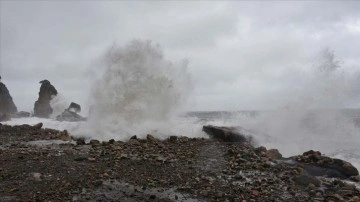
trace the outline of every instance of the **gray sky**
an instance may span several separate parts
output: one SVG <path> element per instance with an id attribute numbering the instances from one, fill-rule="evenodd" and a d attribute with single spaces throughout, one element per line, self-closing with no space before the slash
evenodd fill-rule
<path id="1" fill-rule="evenodd" d="M 360 97 L 354 94 L 360 92 L 352 88 L 360 83 L 357 76 L 360 69 L 360 2 L 354 1 L 337 2 L 333 1 L 301 1 L 247 2 L 243 1 L 217 2 L 194 1 L 188 2 L 164 1 L 149 2 L 103 1 L 1 1 L 0 14 L 0 73 L 16 104 L 20 110 L 32 110 L 34 102 L 37 98 L 41 79 L 48 79 L 68 101 L 74 101 L 86 107 L 92 78 L 91 64 L 115 42 L 121 45 L 133 39 L 149 39 L 163 46 L 165 57 L 176 62 L 185 58 L 189 60 L 189 69 L 194 81 L 194 89 L 186 110 L 228 110 L 271 109 L 283 106 L 298 99 L 297 95 L 314 79 L 313 68 L 318 61 L 316 57 L 321 50 L 328 48 L 334 51 L 337 58 L 341 61 L 346 77 L 349 96 L 345 96 L 346 102 L 338 103 L 344 107 L 360 107 Z"/>

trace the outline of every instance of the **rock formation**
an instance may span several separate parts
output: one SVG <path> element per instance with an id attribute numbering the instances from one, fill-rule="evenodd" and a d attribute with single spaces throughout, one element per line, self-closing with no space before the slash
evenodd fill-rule
<path id="1" fill-rule="evenodd" d="M 81 112 L 81 106 L 79 104 L 72 102 L 71 103 L 68 108 L 69 111 L 73 111 L 77 113 Z"/>
<path id="2" fill-rule="evenodd" d="M 53 85 L 47 80 L 42 80 L 44 81 L 40 81 L 41 85 L 38 99 L 35 103 L 34 108 L 34 116 L 40 117 L 47 118 L 52 114 L 53 110 L 50 105 L 50 102 L 53 97 L 57 95 L 58 92 L 57 91 Z"/>
<path id="3" fill-rule="evenodd" d="M 209 125 L 205 126 L 203 126 L 203 131 L 209 135 L 209 137 L 215 139 L 220 140 L 226 142 L 232 142 L 237 143 L 254 145 L 254 140 L 252 136 L 250 135 L 246 135 L 239 132 L 240 130 L 241 132 L 240 128 L 234 127 L 221 127 Z"/>
<path id="4" fill-rule="evenodd" d="M 87 119 L 83 117 L 80 115 L 76 113 L 81 112 L 81 106 L 79 104 L 72 102 L 67 109 L 66 108 L 62 114 L 57 116 L 56 119 L 56 120 L 61 121 L 69 121 L 71 122 L 84 121 Z"/>
<path id="5" fill-rule="evenodd" d="M 12 114 L 17 113 L 17 108 L 14 103 L 12 98 L 6 86 L 1 81 L 0 83 L 0 115 L 3 117 L 9 117 L 9 114 Z M 4 115 L 7 114 L 6 116 Z M 1 76 L 0 78 L 1 80 Z"/>
<path id="6" fill-rule="evenodd" d="M 335 178 L 346 179 L 350 177 L 359 175 L 359 171 L 350 163 L 346 161 L 339 159 L 331 158 L 323 155 L 318 151 L 312 150 L 305 152 L 301 155 L 290 157 L 298 163 L 302 165 L 307 174 L 314 176 L 335 177 Z"/>

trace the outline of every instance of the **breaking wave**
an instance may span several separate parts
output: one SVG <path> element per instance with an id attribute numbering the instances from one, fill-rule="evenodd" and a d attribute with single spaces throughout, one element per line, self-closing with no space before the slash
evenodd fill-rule
<path id="1" fill-rule="evenodd" d="M 146 135 L 146 133 L 160 133 L 159 136 L 163 135 L 178 134 L 182 133 L 175 128 L 180 124 L 173 122 L 173 118 L 180 112 L 181 106 L 185 103 L 192 88 L 191 79 L 187 69 L 187 61 L 183 61 L 175 63 L 168 60 L 164 57 L 160 46 L 155 44 L 150 41 L 143 41 L 135 40 L 122 47 L 115 45 L 111 47 L 101 60 L 97 64 L 97 68 L 101 70 L 93 86 L 91 99 L 92 103 L 88 120 L 76 133 L 89 135 L 95 138 L 102 139 L 114 138 L 115 139 L 123 139 L 133 135 Z"/>

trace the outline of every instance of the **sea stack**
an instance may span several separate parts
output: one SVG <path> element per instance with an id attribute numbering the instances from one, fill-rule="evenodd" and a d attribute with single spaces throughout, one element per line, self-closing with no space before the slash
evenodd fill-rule
<path id="1" fill-rule="evenodd" d="M 54 86 L 47 80 L 44 80 L 40 81 L 41 85 L 39 93 L 39 97 L 34 106 L 34 116 L 45 118 L 49 118 L 53 111 L 53 110 L 50 105 L 50 102 L 52 98 L 58 94 L 58 93 Z"/>
<path id="2" fill-rule="evenodd" d="M 6 85 L 1 82 L 1 75 L 0 78 L 0 115 L 11 114 L 17 113 L 17 108 L 14 103 L 12 98 L 6 86 Z"/>

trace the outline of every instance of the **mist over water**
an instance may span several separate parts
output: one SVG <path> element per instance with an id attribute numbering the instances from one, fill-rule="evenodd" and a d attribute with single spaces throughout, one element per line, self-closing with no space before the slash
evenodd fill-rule
<path id="1" fill-rule="evenodd" d="M 278 148 L 280 152 L 287 156 L 299 154 L 310 149 L 318 150 L 328 155 L 346 159 L 353 163 L 360 169 L 360 126 L 355 124 L 354 120 L 360 120 L 360 110 L 352 109 L 343 110 L 350 104 L 356 102 L 360 103 L 360 72 L 351 72 L 350 74 L 340 60 L 337 60 L 333 52 L 328 49 L 326 49 L 319 54 L 318 61 L 313 67 L 313 70 L 305 84 L 299 92 L 293 93 L 296 95 L 293 100 L 279 109 L 260 112 L 257 116 L 247 116 L 242 113 L 240 113 L 227 120 L 227 125 L 237 125 L 260 132 L 257 137 L 259 144 L 273 148 Z M 294 87 L 294 91 L 299 88 Z"/>
<path id="2" fill-rule="evenodd" d="M 157 133 L 159 136 L 164 135 L 178 134 L 183 133 L 177 128 L 180 124 L 173 123 L 173 119 L 180 111 L 182 106 L 187 99 L 192 88 L 191 79 L 187 71 L 187 61 L 176 62 L 172 62 L 165 59 L 160 46 L 155 44 L 150 41 L 143 41 L 135 40 L 122 47 L 116 45 L 112 46 L 97 65 L 98 70 L 101 70 L 93 85 L 89 118 L 87 123 L 83 124 L 77 134 L 85 134 L 98 139 L 107 139 L 111 138 L 120 139 L 124 139 L 134 135 L 145 135 L 148 133 Z"/>

